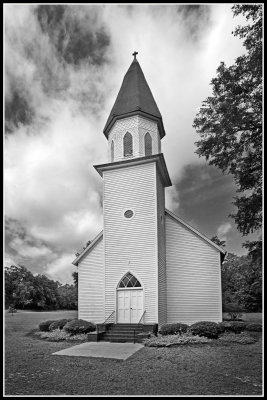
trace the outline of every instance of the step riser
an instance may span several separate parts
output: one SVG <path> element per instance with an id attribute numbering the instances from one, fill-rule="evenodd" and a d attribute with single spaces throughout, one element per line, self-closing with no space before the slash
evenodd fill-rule
<path id="1" fill-rule="evenodd" d="M 135 341 L 132 337 L 132 339 L 119 338 L 103 338 L 102 341 L 105 342 L 109 342 L 126 343 L 140 343 L 143 341 L 139 339 L 135 339 Z"/>
<path id="2" fill-rule="evenodd" d="M 136 336 L 143 331 L 143 327 L 141 324 L 141 326 L 137 324 L 113 324 L 103 336 L 101 340 L 111 342 L 129 342 L 133 343 L 136 342 L 141 342 L 141 340 Z"/>
<path id="3" fill-rule="evenodd" d="M 106 332 L 121 332 L 125 333 L 123 332 L 128 333 L 128 332 L 131 333 L 138 332 L 138 333 L 143 331 L 140 329 L 136 330 L 128 329 L 121 329 L 115 328 L 117 329 L 111 329 Z"/>

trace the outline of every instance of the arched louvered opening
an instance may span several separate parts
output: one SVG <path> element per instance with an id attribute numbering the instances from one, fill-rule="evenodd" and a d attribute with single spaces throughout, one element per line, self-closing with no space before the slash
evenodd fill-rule
<path id="1" fill-rule="evenodd" d="M 118 288 L 136 288 L 141 287 L 141 285 L 137 278 L 133 276 L 129 271 L 121 280 L 119 283 Z"/>
<path id="2" fill-rule="evenodd" d="M 112 139 L 111 146 L 111 162 L 115 161 L 114 160 L 114 142 Z"/>
<path id="3" fill-rule="evenodd" d="M 148 156 L 148 155 L 152 155 L 152 140 L 151 135 L 147 132 L 145 135 L 145 155 Z"/>
<path id="4" fill-rule="evenodd" d="M 133 154 L 133 141 L 132 136 L 128 131 L 124 136 L 123 141 L 124 153 L 124 157 L 132 156 Z"/>

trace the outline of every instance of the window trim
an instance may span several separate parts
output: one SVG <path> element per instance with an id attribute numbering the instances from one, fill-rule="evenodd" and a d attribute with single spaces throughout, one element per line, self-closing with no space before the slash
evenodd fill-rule
<path id="1" fill-rule="evenodd" d="M 144 150 L 145 156 L 148 156 L 153 155 L 153 140 L 151 134 L 147 131 L 144 136 Z M 151 143 L 150 142 L 151 148 L 151 153 L 147 154 L 146 150 L 147 150 L 146 142 L 146 138 L 147 138 L 150 137 Z"/>
<path id="2" fill-rule="evenodd" d="M 128 131 L 124 134 L 123 139 L 123 157 L 126 158 L 133 157 L 133 135 Z M 126 135 L 131 138 L 131 153 L 129 154 L 125 154 L 125 139 Z"/>
<path id="3" fill-rule="evenodd" d="M 112 138 L 111 143 L 110 151 L 111 157 L 111 162 L 114 162 L 115 153 L 114 146 L 114 141 Z"/>
<path id="4" fill-rule="evenodd" d="M 129 221 L 133 219 L 134 219 L 135 215 L 136 214 L 134 209 L 130 207 L 128 207 L 124 209 L 122 213 L 123 217 L 124 220 Z M 132 217 L 128 218 L 124 216 L 126 215 L 124 215 L 126 211 L 127 211 L 129 210 L 133 212 L 133 213 Z"/>
<path id="5" fill-rule="evenodd" d="M 140 281 L 132 272 L 128 271 L 121 277 L 121 278 L 118 283 L 117 288 L 117 290 L 132 290 L 143 289 L 142 283 Z M 128 274 L 132 275 L 132 277 L 136 279 L 140 286 L 134 286 L 136 287 L 128 286 L 130 287 L 124 286 L 125 287 L 120 287 L 120 284 L 122 281 Z"/>

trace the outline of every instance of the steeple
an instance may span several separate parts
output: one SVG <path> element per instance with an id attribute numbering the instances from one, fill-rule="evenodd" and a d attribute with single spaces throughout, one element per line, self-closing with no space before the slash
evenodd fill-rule
<path id="1" fill-rule="evenodd" d="M 108 137 L 108 133 L 115 122 L 119 119 L 135 115 L 139 115 L 155 121 L 158 126 L 160 137 L 161 138 L 165 136 L 165 132 L 160 111 L 159 110 L 140 66 L 136 58 L 137 52 L 133 53 L 134 58 L 124 78 L 115 102 L 109 116 L 103 131 L 107 138 Z"/>

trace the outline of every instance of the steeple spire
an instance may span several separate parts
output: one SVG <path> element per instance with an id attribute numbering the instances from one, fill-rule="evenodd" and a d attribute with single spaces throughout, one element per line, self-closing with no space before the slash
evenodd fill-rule
<path id="1" fill-rule="evenodd" d="M 136 51 L 132 54 L 134 58 L 127 72 L 124 77 L 122 84 L 114 104 L 103 131 L 106 137 L 108 137 L 108 133 L 116 121 L 120 119 L 136 115 L 140 115 L 156 122 L 158 126 L 160 137 L 161 138 L 165 136 L 165 132 L 160 111 L 159 110 L 137 59 L 136 58 L 137 53 Z"/>

